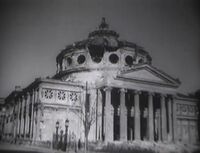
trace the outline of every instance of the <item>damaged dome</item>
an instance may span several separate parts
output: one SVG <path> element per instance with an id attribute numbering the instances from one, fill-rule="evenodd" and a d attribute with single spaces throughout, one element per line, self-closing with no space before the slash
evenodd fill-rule
<path id="1" fill-rule="evenodd" d="M 78 42 L 72 43 L 74 44 L 68 46 L 58 54 L 57 59 L 57 73 L 79 71 L 85 69 L 85 70 L 94 69 L 122 69 L 131 67 L 137 64 L 142 64 L 146 63 L 151 64 L 151 57 L 148 52 L 141 47 L 131 42 L 119 40 L 119 34 L 113 30 L 109 29 L 109 25 L 106 23 L 105 18 L 103 18 L 97 30 L 90 32 L 87 39 Z"/>

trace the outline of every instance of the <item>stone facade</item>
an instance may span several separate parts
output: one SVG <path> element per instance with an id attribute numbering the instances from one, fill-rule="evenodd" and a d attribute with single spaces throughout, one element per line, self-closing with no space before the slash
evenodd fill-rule
<path id="1" fill-rule="evenodd" d="M 3 131 L 4 139 L 12 140 L 29 140 L 32 142 L 42 141 L 47 142 L 53 142 L 55 133 L 66 130 L 65 121 L 69 119 L 68 135 L 68 139 L 72 139 L 84 141 L 84 135 L 85 127 L 84 123 L 85 119 L 89 120 L 91 124 L 89 132 L 89 141 L 102 141 L 106 142 L 144 140 L 150 141 L 177 142 L 198 143 L 198 115 L 199 111 L 197 105 L 198 100 L 194 98 L 184 97 L 177 94 L 177 89 L 180 85 L 180 81 L 172 77 L 160 70 L 152 66 L 152 59 L 148 52 L 141 47 L 133 43 L 126 41 L 120 41 L 118 33 L 110 29 L 104 18 L 98 29 L 90 33 L 87 39 L 68 46 L 58 54 L 56 59 L 57 63 L 57 72 L 52 78 L 39 78 L 23 89 L 13 91 L 6 99 L 5 107 L 6 111 Z"/>

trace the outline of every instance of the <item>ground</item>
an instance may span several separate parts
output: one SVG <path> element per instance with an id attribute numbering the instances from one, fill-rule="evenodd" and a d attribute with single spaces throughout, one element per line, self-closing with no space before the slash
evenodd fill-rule
<path id="1" fill-rule="evenodd" d="M 199 153 L 200 149 L 196 146 L 192 145 L 174 144 L 156 143 L 141 141 L 133 141 L 135 142 L 131 142 L 125 143 L 121 142 L 109 143 L 108 145 L 102 144 L 97 145 L 95 151 L 87 151 L 90 153 L 96 153 L 94 152 L 103 153 Z M 0 152 L 3 153 L 63 153 L 62 151 L 58 150 L 52 150 L 50 149 L 33 146 L 24 145 L 20 145 L 4 143 L 0 143 Z M 66 152 L 70 153 L 76 153 L 74 152 L 76 151 L 72 150 Z M 77 153 L 84 153 L 83 149 Z"/>

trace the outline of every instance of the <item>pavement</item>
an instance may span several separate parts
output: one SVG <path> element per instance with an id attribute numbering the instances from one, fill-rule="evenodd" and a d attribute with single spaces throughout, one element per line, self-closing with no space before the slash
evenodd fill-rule
<path id="1" fill-rule="evenodd" d="M 36 153 L 64 153 L 63 151 L 59 150 L 53 150 L 48 148 L 36 147 L 38 146 L 24 145 L 15 144 L 3 143 L 1 141 L 0 146 L 0 151 L 1 153 L 4 152 L 10 152 L 14 153 L 17 152 L 15 153 L 19 152 L 22 153 L 20 152 Z M 68 153 L 75 153 L 75 151 L 69 150 L 65 151 Z M 77 152 L 79 153 L 83 152 L 81 151 Z"/>

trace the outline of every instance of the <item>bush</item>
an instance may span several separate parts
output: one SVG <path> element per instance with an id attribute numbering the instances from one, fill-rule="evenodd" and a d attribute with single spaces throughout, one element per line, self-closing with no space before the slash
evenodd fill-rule
<path id="1" fill-rule="evenodd" d="M 116 142 L 112 142 L 114 143 L 109 143 L 106 145 L 102 145 L 102 147 L 96 151 L 102 152 L 117 153 L 134 153 L 132 152 L 137 153 L 155 153 L 155 150 L 150 147 L 152 146 L 141 146 L 141 144 L 133 143 L 128 143 Z"/>

